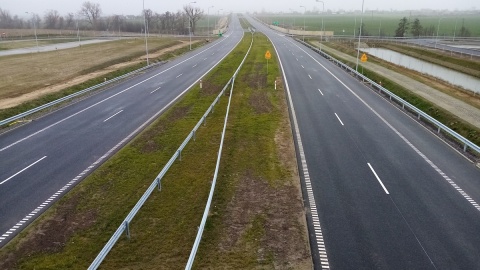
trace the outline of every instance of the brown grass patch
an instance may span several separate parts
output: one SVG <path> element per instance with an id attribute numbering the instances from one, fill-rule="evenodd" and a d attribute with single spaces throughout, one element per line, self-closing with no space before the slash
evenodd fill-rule
<path id="1" fill-rule="evenodd" d="M 208 80 L 202 80 L 202 88 L 200 91 L 202 94 L 207 96 L 217 94 L 222 90 L 222 86 L 218 85 L 212 81 Z"/>
<path id="2" fill-rule="evenodd" d="M 278 186 L 273 188 L 265 181 L 261 179 L 256 179 L 251 173 L 247 172 L 244 176 L 239 179 L 236 194 L 228 206 L 224 220 L 225 224 L 225 231 L 219 245 L 220 250 L 227 253 L 233 251 L 239 246 L 244 246 L 243 241 L 248 231 L 256 220 L 260 220 L 264 229 L 261 239 L 256 239 L 260 244 L 257 248 L 256 252 L 258 261 L 261 262 L 270 256 L 274 257 L 277 268 L 288 268 L 310 258 L 310 254 L 303 244 L 304 242 L 298 240 L 306 237 L 302 227 L 298 225 L 302 215 L 297 210 L 302 207 L 302 203 L 298 194 L 298 189 L 293 185 Z M 272 252 L 274 254 L 268 254 L 264 251 Z"/>
<path id="3" fill-rule="evenodd" d="M 45 94 L 59 91 L 73 85 L 79 84 L 93 78 L 103 75 L 127 65 L 135 64 L 144 59 L 137 56 L 144 54 L 145 47 L 143 39 L 127 39 L 83 46 L 75 48 L 48 52 L 1 57 L 3 67 L 0 71 L 0 93 L 0 108 L 7 108 L 12 107 Z M 173 39 L 156 39 L 149 40 L 151 50 L 162 50 L 158 54 L 186 46 Z"/>
<path id="4" fill-rule="evenodd" d="M 168 126 L 177 121 L 185 117 L 192 110 L 191 106 L 187 107 L 177 107 L 172 107 L 172 112 L 166 120 L 156 125 L 153 125 L 144 131 L 144 135 L 142 135 L 143 140 L 136 140 L 133 145 L 135 147 L 141 151 L 141 153 L 151 153 L 159 151 L 163 151 L 166 146 L 161 144 L 156 138 L 159 138 L 159 134 L 164 132 L 168 127 Z"/>
<path id="5" fill-rule="evenodd" d="M 258 91 L 252 93 L 249 98 L 249 105 L 252 107 L 256 114 L 270 113 L 273 109 L 273 105 L 269 99 L 266 91 Z"/>
<path id="6" fill-rule="evenodd" d="M 20 262 L 22 259 L 39 253 L 55 253 L 61 251 L 65 246 L 67 242 L 76 230 L 80 230 L 88 228 L 96 222 L 97 212 L 95 208 L 84 211 L 77 211 L 77 207 L 81 197 L 82 193 L 77 193 L 64 203 L 59 205 L 56 209 L 55 214 L 50 216 L 43 222 L 33 230 L 23 239 L 21 245 L 17 245 L 18 249 L 13 252 L 9 252 L 7 257 L 0 261 L 0 269 L 17 269 L 16 263 Z"/>

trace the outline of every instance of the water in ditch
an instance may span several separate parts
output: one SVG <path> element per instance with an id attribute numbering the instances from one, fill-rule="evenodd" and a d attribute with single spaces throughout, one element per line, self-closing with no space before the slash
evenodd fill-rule
<path id="1" fill-rule="evenodd" d="M 477 93 L 480 93 L 480 79 L 475 77 L 434 64 L 408 56 L 391 50 L 380 48 L 361 49 L 369 54 L 400 66 L 433 76 L 452 84 Z"/>

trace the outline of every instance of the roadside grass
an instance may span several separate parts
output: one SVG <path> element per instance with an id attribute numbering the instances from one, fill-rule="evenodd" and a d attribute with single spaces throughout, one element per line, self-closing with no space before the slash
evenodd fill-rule
<path id="1" fill-rule="evenodd" d="M 480 61 L 478 61 L 462 58 L 464 57 L 453 57 L 445 53 L 438 52 L 434 50 L 430 49 L 424 49 L 417 47 L 407 46 L 395 44 L 379 43 L 374 43 L 368 42 L 378 47 L 380 47 L 388 49 L 407 55 L 432 63 L 476 77 L 480 79 Z"/>
<path id="2" fill-rule="evenodd" d="M 64 90 L 44 95 L 30 101 L 25 102 L 17 106 L 5 109 L 0 109 L 0 119 L 5 119 L 47 103 L 98 84 L 104 82 L 104 78 L 111 79 L 120 76 L 145 66 L 145 63 L 133 63 L 104 75 L 95 77 L 82 83 L 66 88 Z M 109 66 L 113 64 L 131 60 L 143 55 L 144 55 L 144 46 L 140 50 L 133 55 L 121 57 L 114 60 L 108 60 L 94 67 L 85 65 L 87 66 L 84 67 L 92 72 Z M 189 48 L 186 47 L 178 49 L 166 53 L 156 58 L 150 58 L 151 62 L 164 61 L 174 58 L 189 51 Z M 159 48 L 167 48 L 178 43 L 174 41 L 168 41 Z M 192 49 L 194 49 L 204 45 L 204 42 L 200 42 L 192 44 Z M 78 73 L 79 74 L 85 73 L 81 69 Z M 152 52 L 157 49 L 154 48 L 150 50 Z M 48 84 L 51 84 L 50 80 Z"/>
<path id="3" fill-rule="evenodd" d="M 419 96 L 412 93 L 412 92 L 400 85 L 391 81 L 384 77 L 366 68 L 363 68 L 363 74 L 372 80 L 379 82 L 380 80 L 382 82 L 382 86 L 403 99 L 434 118 L 458 133 L 474 143 L 480 146 L 480 130 L 478 129 L 447 111 L 437 106 L 431 102 Z M 327 46 L 331 46 L 340 51 L 354 56 L 355 51 L 353 49 L 340 46 L 336 46 L 333 44 L 327 44 Z M 355 63 L 348 61 L 333 53 L 328 53 L 338 60 L 348 65 L 353 68 L 355 68 Z M 376 61 L 375 63 L 380 63 L 380 61 Z M 390 65 L 389 68 L 394 69 Z"/>
<path id="4" fill-rule="evenodd" d="M 3 78 L 0 83 L 0 99 L 20 96 L 26 93 L 32 92 L 40 88 L 54 84 L 63 82 L 90 71 L 92 67 L 99 68 L 133 59 L 142 55 L 145 53 L 145 42 L 141 39 L 128 39 L 95 44 L 84 45 L 80 47 L 62 50 L 40 53 L 6 56 L 1 57 L 3 67 L 9 67 L 0 69 L 0 77 Z M 179 43 L 178 41 L 168 38 L 152 38 L 150 41 L 150 47 L 152 51 L 168 47 Z"/>

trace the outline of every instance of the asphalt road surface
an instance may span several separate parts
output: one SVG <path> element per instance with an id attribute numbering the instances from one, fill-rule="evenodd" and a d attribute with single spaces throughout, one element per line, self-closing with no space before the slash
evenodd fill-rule
<path id="1" fill-rule="evenodd" d="M 291 112 L 305 202 L 309 212 L 307 219 L 315 268 L 350 269 L 479 269 L 480 259 L 480 170 L 453 149 L 437 138 L 422 126 L 374 92 L 336 66 L 291 38 L 272 31 L 249 17 L 251 23 L 270 38 L 274 45 L 271 51 L 278 53 L 284 72 L 284 82 L 292 104 Z"/>
<path id="2" fill-rule="evenodd" d="M 0 136 L 0 248 L 38 216 L 128 141 L 144 127 L 159 115 L 227 55 L 240 42 L 244 32 L 235 16 L 227 33 L 221 38 L 203 47 L 182 56 L 162 66 L 150 70 L 123 83 L 11 131 Z"/>
<path id="3" fill-rule="evenodd" d="M 411 43 L 431 48 L 437 48 L 441 50 L 451 51 L 453 52 L 467 55 L 480 57 L 480 50 L 476 49 L 466 48 L 456 47 L 449 43 L 445 43 L 443 40 L 427 39 L 408 39 L 410 40 L 406 40 L 403 42 L 410 43 Z M 457 44 L 461 46 L 461 43 Z"/>

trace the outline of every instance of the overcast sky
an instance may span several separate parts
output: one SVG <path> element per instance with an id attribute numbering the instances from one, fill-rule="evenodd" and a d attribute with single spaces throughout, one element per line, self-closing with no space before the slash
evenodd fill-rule
<path id="1" fill-rule="evenodd" d="M 296 1 L 286 0 L 238 0 L 234 1 L 224 0 L 196 0 L 195 6 L 201 7 L 206 13 L 209 6 L 215 6 L 210 9 L 210 14 L 217 13 L 219 9 L 238 12 L 266 10 L 276 12 L 287 12 L 291 9 L 303 12 L 303 8 L 299 5 L 305 5 L 309 11 L 315 7 L 321 9 L 322 5 L 314 0 L 300 0 Z M 392 1 L 386 0 L 365 0 L 365 9 L 393 10 L 416 10 L 426 8 L 431 9 L 470 10 L 479 6 L 478 0 L 399 0 Z M 42 16 L 46 11 L 51 9 L 59 11 L 62 15 L 72 12 L 76 13 L 85 0 L 0 0 L 0 8 L 8 10 L 11 14 L 21 16 L 25 15 L 25 11 L 34 12 Z M 142 0 L 92 0 L 92 2 L 101 4 L 103 15 L 121 14 L 126 15 L 133 15 L 140 14 L 142 9 Z M 161 13 L 168 11 L 176 11 L 181 9 L 185 5 L 193 1 L 183 0 L 145 0 L 145 8 L 149 8 L 156 12 Z M 339 9 L 350 10 L 361 10 L 362 0 L 324 0 L 325 10 L 330 9 L 334 11 Z"/>

